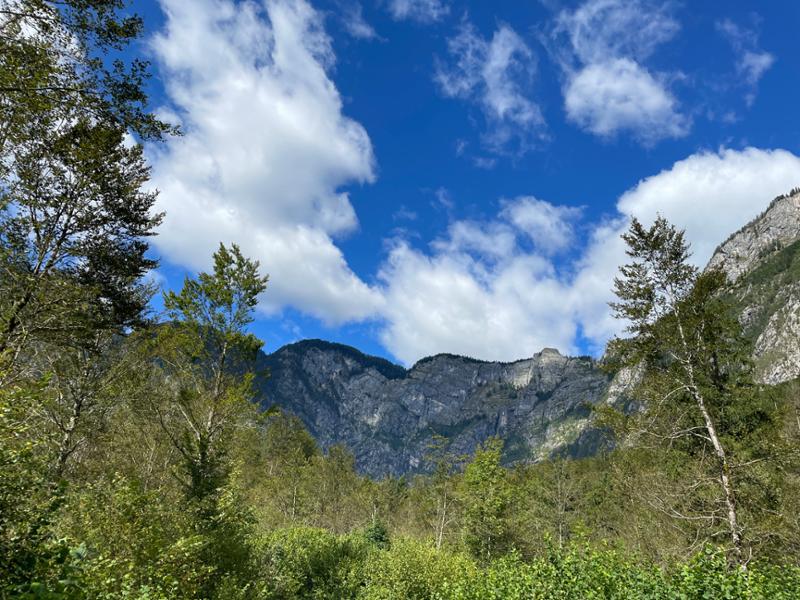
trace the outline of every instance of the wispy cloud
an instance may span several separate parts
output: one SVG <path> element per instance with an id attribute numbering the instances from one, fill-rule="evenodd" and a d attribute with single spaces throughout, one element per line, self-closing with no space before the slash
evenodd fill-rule
<path id="1" fill-rule="evenodd" d="M 458 34 L 448 40 L 449 62 L 438 61 L 434 77 L 442 93 L 446 96 L 471 101 L 481 108 L 486 122 L 484 140 L 489 149 L 497 153 L 514 152 L 524 153 L 533 143 L 546 135 L 545 121 L 538 104 L 529 97 L 529 87 L 536 73 L 536 57 L 530 48 L 509 25 L 500 25 L 489 40 L 481 37 L 472 24 L 467 22 L 462 25 Z"/>
<path id="2" fill-rule="evenodd" d="M 729 19 L 725 19 L 716 23 L 716 28 L 729 42 L 736 56 L 736 68 L 737 80 L 746 88 L 745 99 L 747 106 L 751 106 L 755 100 L 758 84 L 763 75 L 771 68 L 775 61 L 775 56 L 759 48 L 758 33 L 756 29 L 750 29 L 737 25 Z"/>
<path id="3" fill-rule="evenodd" d="M 397 20 L 411 20 L 423 23 L 432 23 L 440 20 L 449 14 L 450 8 L 448 4 L 442 0 L 389 0 L 389 10 L 393 18 Z"/>
<path id="4" fill-rule="evenodd" d="M 372 26 L 365 19 L 363 15 L 363 7 L 358 1 L 342 0 L 339 5 L 340 13 L 340 19 L 346 31 L 353 37 L 358 39 L 369 40 L 379 39 L 380 37 Z"/>

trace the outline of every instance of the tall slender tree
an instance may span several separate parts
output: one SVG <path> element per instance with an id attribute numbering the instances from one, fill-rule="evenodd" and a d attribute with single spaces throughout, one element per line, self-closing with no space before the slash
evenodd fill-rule
<path id="1" fill-rule="evenodd" d="M 613 340 L 609 352 L 620 365 L 637 366 L 645 371 L 636 394 L 645 409 L 632 417 L 636 421 L 629 431 L 642 439 L 658 442 L 694 460 L 700 475 L 691 488 L 704 509 L 691 514 L 676 513 L 676 517 L 709 523 L 712 537 L 718 522 L 725 523 L 729 542 L 736 560 L 743 564 L 748 560 L 738 485 L 747 467 L 765 460 L 766 456 L 755 456 L 757 432 L 772 425 L 772 417 L 762 401 L 753 380 L 747 345 L 735 316 L 721 296 L 727 277 L 717 269 L 701 273 L 689 262 L 690 252 L 684 234 L 660 217 L 647 229 L 635 218 L 624 237 L 631 262 L 622 267 L 613 289 L 620 300 L 611 304 L 615 315 L 625 320 L 631 337 Z"/>
<path id="2" fill-rule="evenodd" d="M 245 330 L 252 320 L 258 297 L 265 289 L 268 277 L 259 275 L 259 263 L 243 256 L 238 246 L 234 245 L 229 249 L 221 244 L 214 256 L 214 267 L 211 273 L 201 272 L 196 279 L 187 278 L 180 293 L 168 292 L 164 297 L 165 308 L 171 321 L 162 328 L 157 340 L 155 360 L 161 363 L 172 386 L 168 386 L 164 403 L 154 403 L 154 408 L 164 431 L 183 459 L 182 481 L 187 497 L 201 501 L 211 496 L 224 483 L 228 470 L 225 460 L 226 445 L 235 426 L 255 408 L 251 402 L 254 361 L 263 342 Z"/>

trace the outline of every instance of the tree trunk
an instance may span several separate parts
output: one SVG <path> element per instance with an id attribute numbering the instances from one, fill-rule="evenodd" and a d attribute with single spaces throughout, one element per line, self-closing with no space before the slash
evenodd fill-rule
<path id="1" fill-rule="evenodd" d="M 65 470 L 67 461 L 74 451 L 73 440 L 73 436 L 82 412 L 83 404 L 83 396 L 78 396 L 73 401 L 72 411 L 69 419 L 62 431 L 62 435 L 56 467 L 56 474 L 58 478 L 61 478 Z"/>
<path id="2" fill-rule="evenodd" d="M 20 322 L 19 318 L 20 314 L 25 308 L 32 298 L 32 292 L 28 291 L 23 297 L 16 300 L 12 306 L 9 317 L 3 325 L 0 335 L 0 356 L 4 354 L 10 345 L 11 337 L 18 327 Z"/>
<path id="3" fill-rule="evenodd" d="M 730 467 L 727 454 L 717 434 L 716 427 L 706 406 L 705 401 L 696 384 L 692 360 L 692 356 L 682 324 L 680 312 L 676 309 L 675 314 L 677 318 L 678 329 L 685 356 L 683 361 L 684 369 L 688 379 L 688 389 L 696 403 L 702 415 L 707 433 L 720 463 L 719 481 L 724 493 L 726 513 L 732 545 L 738 562 L 743 565 L 742 558 L 742 542 L 733 487 L 730 478 Z"/>
<path id="4" fill-rule="evenodd" d="M 742 543 L 734 493 L 730 478 L 730 468 L 727 454 L 718 437 L 714 423 L 708 411 L 703 398 L 696 387 L 692 386 L 692 394 L 704 419 L 707 432 L 720 463 L 720 471 L 719 480 L 724 492 L 728 524 L 735 554 L 740 562 L 742 558 Z"/>

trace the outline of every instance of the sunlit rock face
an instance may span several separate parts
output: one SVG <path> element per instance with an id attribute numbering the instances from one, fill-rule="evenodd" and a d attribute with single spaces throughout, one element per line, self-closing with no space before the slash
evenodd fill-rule
<path id="1" fill-rule="evenodd" d="M 263 365 L 272 375 L 259 383 L 262 406 L 277 405 L 300 417 L 323 448 L 342 442 L 355 454 L 358 469 L 371 475 L 402 474 L 425 468 L 424 455 L 436 434 L 451 439 L 451 452 L 468 454 L 489 437 L 499 435 L 506 441 L 506 461 L 537 460 L 558 452 L 574 456 L 592 454 L 603 441 L 596 436 L 582 435 L 590 412 L 590 406 L 602 401 L 610 380 L 590 357 L 571 358 L 548 348 L 528 359 L 510 363 L 485 362 L 452 355 L 439 355 L 423 359 L 408 370 L 378 358 L 367 356 L 350 347 L 316 340 L 309 340 L 284 347 L 263 359 Z"/>
<path id="2" fill-rule="evenodd" d="M 709 263 L 709 267 L 719 267 L 725 271 L 731 284 L 731 295 L 739 310 L 741 324 L 753 343 L 753 355 L 758 379 L 764 383 L 775 384 L 800 377 L 800 188 L 790 194 L 776 198 L 764 213 L 734 234 L 716 250 Z"/>
<path id="3" fill-rule="evenodd" d="M 795 189 L 791 194 L 777 197 L 762 214 L 732 235 L 722 244 L 717 249 L 710 260 L 707 268 L 721 268 L 728 276 L 730 282 L 735 283 L 743 276 L 751 272 L 769 256 L 777 250 L 789 246 L 800 238 L 800 189 Z"/>

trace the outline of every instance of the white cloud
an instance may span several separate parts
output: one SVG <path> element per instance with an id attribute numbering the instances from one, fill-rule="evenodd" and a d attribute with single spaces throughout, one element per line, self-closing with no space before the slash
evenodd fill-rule
<path id="1" fill-rule="evenodd" d="M 475 101 L 481 108 L 487 121 L 486 143 L 495 151 L 503 151 L 515 139 L 518 143 L 520 151 L 525 151 L 534 139 L 543 137 L 545 124 L 540 107 L 526 95 L 526 88 L 536 73 L 536 57 L 518 34 L 507 25 L 500 25 L 490 40 L 483 39 L 471 24 L 465 23 L 455 37 L 448 40 L 448 50 L 455 63 L 448 65 L 439 62 L 434 78 L 445 96 Z"/>
<path id="2" fill-rule="evenodd" d="M 621 236 L 634 216 L 649 225 L 658 212 L 683 229 L 694 250 L 693 262 L 704 266 L 718 243 L 761 212 L 773 197 L 800 185 L 800 159 L 786 150 L 743 149 L 695 153 L 658 174 L 640 181 L 618 199 L 616 214 L 593 224 L 582 223 L 581 231 L 589 231 L 582 241 L 575 234 L 577 221 L 582 218 L 579 210 L 524 197 L 505 203 L 496 217 L 485 222 L 458 221 L 450 225 L 447 236 L 433 243 L 427 251 L 413 248 L 406 242 L 396 243 L 379 274 L 384 286 L 386 324 L 381 335 L 382 343 L 406 364 L 433 353 L 448 352 L 495 360 L 512 360 L 528 356 L 546 346 L 554 346 L 565 352 L 576 352 L 579 332 L 595 353 L 602 353 L 607 340 L 620 330 L 620 324 L 611 317 L 607 303 L 613 299 L 611 289 L 614 276 L 627 258 Z M 574 245 L 576 252 L 556 262 L 551 252 Z M 523 242 L 530 234 L 534 239 L 533 248 Z"/>
<path id="3" fill-rule="evenodd" d="M 368 40 L 378 39 L 380 37 L 372 26 L 365 19 L 363 15 L 363 6 L 358 2 L 347 2 L 340 3 L 340 17 L 346 31 L 352 36 L 359 39 Z"/>
<path id="4" fill-rule="evenodd" d="M 643 64 L 660 45 L 671 39 L 681 27 L 669 12 L 670 4 L 657 4 L 641 0 L 589 0 L 573 11 L 563 10 L 557 17 L 551 33 L 551 50 L 561 66 L 565 76 L 564 91 L 565 108 L 568 118 L 586 131 L 602 137 L 611 137 L 624 130 L 648 146 L 664 138 L 682 137 L 690 131 L 690 120 L 681 113 L 679 103 L 668 88 L 668 75 L 651 73 Z"/>
<path id="5" fill-rule="evenodd" d="M 700 152 L 675 163 L 670 169 L 644 179 L 620 197 L 618 207 L 621 213 L 647 221 L 653 221 L 658 213 L 686 230 L 688 239 L 693 245 L 695 265 L 702 266 L 709 260 L 718 243 L 762 211 L 774 197 L 795 187 L 800 183 L 800 158 L 785 150 L 763 150 L 751 147 L 740 151 L 722 148 L 717 152 Z"/>
<path id="6" fill-rule="evenodd" d="M 758 43 L 758 35 L 755 30 L 744 28 L 737 25 L 729 19 L 725 19 L 716 23 L 717 30 L 728 40 L 736 56 L 736 66 L 737 80 L 747 88 L 745 96 L 746 105 L 750 106 L 754 102 L 758 83 L 763 75 L 775 63 L 775 57 L 770 53 L 760 49 Z"/>
<path id="7" fill-rule="evenodd" d="M 447 236 L 432 243 L 429 254 L 413 248 L 406 242 L 396 243 L 379 275 L 384 284 L 386 325 L 381 335 L 382 342 L 397 357 L 407 363 L 436 352 L 452 352 L 485 359 L 511 360 L 530 355 L 545 346 L 556 346 L 565 351 L 574 351 L 575 323 L 569 302 L 563 302 L 569 293 L 557 276 L 554 266 L 544 253 L 529 250 L 524 241 L 532 237 L 536 248 L 563 248 L 573 236 L 571 221 L 579 216 L 578 209 L 555 206 L 529 196 L 506 202 L 496 218 L 487 222 L 457 221 L 450 225 Z"/>
<path id="8" fill-rule="evenodd" d="M 438 21 L 448 15 L 450 11 L 449 5 L 441 0 L 390 0 L 389 5 L 389 9 L 393 18 L 397 20 L 413 20 L 422 23 L 430 23 Z"/>
<path id="9" fill-rule="evenodd" d="M 583 64 L 602 62 L 615 58 L 627 57 L 641 62 L 650 57 L 659 45 L 672 39 L 680 29 L 680 25 L 670 13 L 668 4 L 659 5 L 645 0 L 589 0 L 573 11 L 564 10 L 557 16 L 554 31 L 555 36 L 566 36 L 575 58 Z"/>
<path id="10" fill-rule="evenodd" d="M 218 242 L 238 242 L 246 253 L 261 260 L 263 268 L 272 277 L 261 307 L 270 312 L 289 305 L 332 323 L 368 317 L 376 313 L 382 302 L 379 292 L 365 284 L 351 271 L 332 238 L 355 230 L 359 224 L 347 194 L 339 186 L 354 182 L 371 182 L 374 177 L 374 162 L 370 139 L 361 125 L 343 115 L 341 99 L 326 70 L 335 62 L 331 46 L 318 14 L 304 1 L 268 0 L 261 4 L 228 0 L 160 0 L 166 15 L 165 29 L 152 41 L 173 110 L 180 116 L 185 135 L 152 149 L 153 180 L 161 192 L 157 206 L 168 214 L 155 243 L 168 260 L 195 269 L 206 268 Z"/>
<path id="11" fill-rule="evenodd" d="M 507 203 L 500 215 L 505 218 L 530 239 L 538 250 L 546 254 L 552 254 L 567 249 L 574 241 L 574 222 L 581 216 L 581 208 L 562 206 L 557 206 L 533 197 L 522 197 L 511 203 Z"/>
<path id="12" fill-rule="evenodd" d="M 678 138 L 688 133 L 689 121 L 677 111 L 677 102 L 669 91 L 645 69 L 630 59 L 620 58 L 607 62 L 590 64 L 575 74 L 567 83 L 565 91 L 565 107 L 568 118 L 586 130 L 603 137 L 612 136 L 622 131 L 629 131 L 637 138 L 647 144 L 666 138 Z"/>
<path id="13" fill-rule="evenodd" d="M 258 258 L 272 277 L 262 308 L 272 312 L 288 305 L 334 324 L 376 317 L 384 319 L 381 338 L 389 351 L 407 363 L 428 354 L 446 351 L 493 359 L 512 359 L 527 356 L 547 345 L 574 352 L 579 331 L 599 349 L 619 325 L 610 319 L 607 308 L 612 278 L 625 257 L 619 237 L 632 215 L 647 221 L 659 212 L 686 230 L 698 263 L 705 262 L 716 244 L 762 209 L 772 197 L 800 184 L 800 159 L 786 151 L 750 149 L 698 153 L 637 184 L 619 198 L 617 213 L 600 223 L 586 224 L 579 210 L 526 197 L 504 202 L 496 216 L 486 222 L 454 221 L 444 236 L 422 250 L 397 241 L 380 269 L 377 285 L 369 285 L 353 273 L 334 240 L 359 226 L 343 185 L 373 181 L 375 168 L 370 140 L 362 126 L 344 115 L 340 95 L 327 73 L 335 59 L 317 13 L 304 1 L 267 0 L 262 4 L 229 0 L 161 0 L 167 16 L 165 29 L 152 43 L 165 80 L 172 111 L 181 121 L 186 135 L 150 149 L 156 186 L 162 190 L 158 207 L 168 212 L 156 244 L 167 260 L 195 269 L 206 268 L 219 241 L 240 243 L 246 253 Z M 484 72 L 486 65 L 515 65 L 528 55 L 500 27 L 491 41 L 478 40 L 475 63 L 467 56 L 464 70 L 465 94 L 508 122 L 526 122 L 524 103 L 505 98 L 518 88 Z M 651 51 L 643 41 L 625 48 L 640 58 Z M 457 208 L 443 189 L 435 192 L 449 212 Z M 590 232 L 582 242 L 577 232 Z"/>
<path id="14" fill-rule="evenodd" d="M 692 262 L 701 268 L 707 263 L 716 247 L 732 233 L 758 215 L 774 197 L 797 186 L 800 181 L 800 158 L 787 151 L 747 148 L 742 150 L 721 149 L 717 152 L 699 152 L 675 163 L 672 167 L 639 182 L 620 197 L 617 204 L 619 216 L 595 229 L 572 286 L 577 314 L 585 334 L 598 348 L 602 347 L 609 336 L 617 332 L 620 325 L 611 318 L 605 305 L 612 299 L 611 283 L 619 265 L 627 260 L 619 237 L 634 216 L 648 225 L 660 214 L 677 226 L 685 230 L 693 251 Z"/>
<path id="15" fill-rule="evenodd" d="M 520 255 L 498 264 L 492 269 L 481 259 L 453 252 L 441 251 L 428 255 L 401 243 L 394 248 L 380 275 L 386 283 L 386 318 L 388 323 L 381 335 L 382 343 L 397 357 L 408 365 L 424 356 L 442 352 L 451 352 L 484 359 L 511 360 L 531 355 L 545 346 L 557 346 L 566 351 L 571 350 L 575 332 L 572 321 L 559 301 L 565 295 L 548 262 L 537 257 Z"/>

